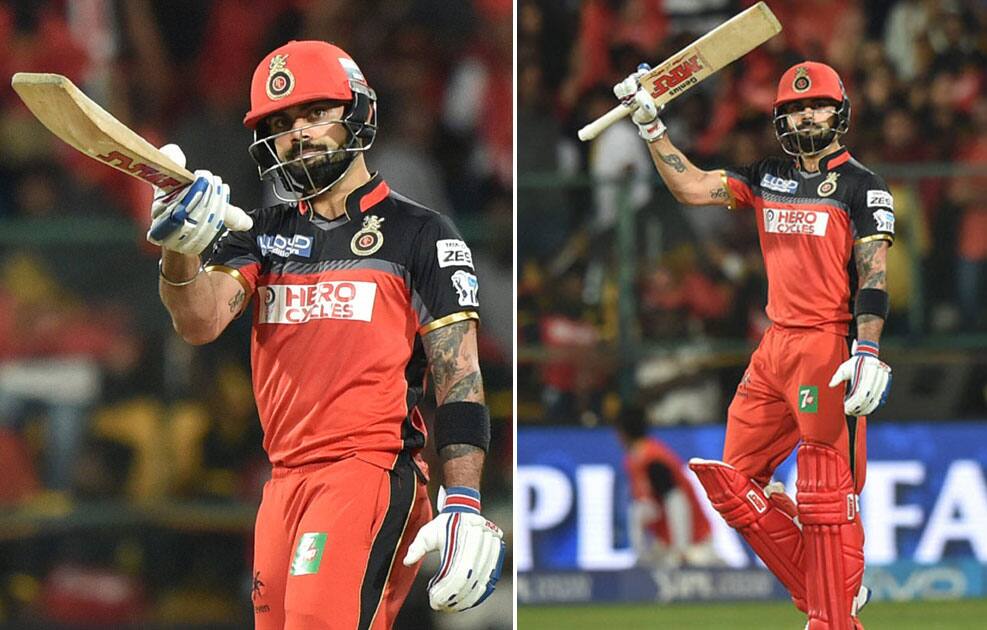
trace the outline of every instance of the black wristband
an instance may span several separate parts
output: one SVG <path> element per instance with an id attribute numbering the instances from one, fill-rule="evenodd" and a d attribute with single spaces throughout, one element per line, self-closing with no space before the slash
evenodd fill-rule
<path id="1" fill-rule="evenodd" d="M 436 410 L 434 427 L 436 450 L 439 451 L 446 446 L 453 444 L 467 444 L 479 447 L 486 452 L 489 448 L 490 436 L 490 420 L 488 408 L 483 404 L 472 402 L 451 402 L 439 406 Z"/>
<path id="2" fill-rule="evenodd" d="M 889 297 L 887 292 L 881 289 L 863 288 L 858 291 L 855 300 L 854 315 L 858 317 L 865 314 L 875 315 L 885 320 L 889 313 Z"/>

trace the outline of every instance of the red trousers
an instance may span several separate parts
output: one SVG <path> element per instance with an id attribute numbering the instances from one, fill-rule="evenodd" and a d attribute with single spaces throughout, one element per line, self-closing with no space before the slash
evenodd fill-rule
<path id="1" fill-rule="evenodd" d="M 264 489 L 262 502 L 256 519 L 252 599 L 256 630 L 385 630 L 390 629 L 420 566 L 406 567 L 401 563 L 418 529 L 433 517 L 426 490 L 409 457 L 402 455 L 392 471 L 354 458 L 290 469 L 276 468 Z"/>
<path id="2" fill-rule="evenodd" d="M 771 326 L 753 355 L 729 408 L 723 460 L 764 486 L 777 466 L 787 458 L 800 440 L 828 445 L 845 457 L 854 474 L 855 489 L 858 494 L 864 485 L 866 466 L 865 417 L 849 418 L 843 411 L 844 386 L 829 388 L 828 383 L 839 365 L 850 357 L 846 338 L 832 333 L 811 329 L 796 329 Z"/>

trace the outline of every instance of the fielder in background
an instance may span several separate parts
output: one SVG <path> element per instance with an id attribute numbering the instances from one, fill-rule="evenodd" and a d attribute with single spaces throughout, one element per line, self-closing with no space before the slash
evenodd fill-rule
<path id="1" fill-rule="evenodd" d="M 769 283 L 767 313 L 772 323 L 753 355 L 729 407 L 723 461 L 693 460 L 689 461 L 714 506 L 743 537 L 790 592 L 797 607 L 807 614 L 809 630 L 862 628 L 857 615 L 869 592 L 862 585 L 864 535 L 859 513 L 859 493 L 865 481 L 865 417 L 887 398 L 891 369 L 879 359 L 879 340 L 889 308 L 885 280 L 885 256 L 894 236 L 893 199 L 882 179 L 854 159 L 840 143 L 850 124 L 850 103 L 839 75 L 825 64 L 807 61 L 789 68 L 780 79 L 774 106 L 774 129 L 783 150 L 794 159 L 767 158 L 745 167 L 708 171 L 697 168 L 670 142 L 652 97 L 639 86 L 641 69 L 613 88 L 617 96 L 630 108 L 659 173 L 678 201 L 690 205 L 753 209 Z M 774 470 L 797 447 L 797 506 L 778 484 L 769 484 Z"/>
<path id="2" fill-rule="evenodd" d="M 249 151 L 283 203 L 249 212 L 254 227 L 242 232 L 226 232 L 223 223 L 241 210 L 229 204 L 230 188 L 206 170 L 187 188 L 154 198 L 150 241 L 162 246 L 159 291 L 177 332 L 190 344 L 211 342 L 252 303 L 252 361 L 254 390 L 272 468 L 256 521 L 252 595 L 256 629 L 390 629 L 426 553 L 439 550 L 442 565 L 429 584 L 430 605 L 437 610 L 464 610 L 480 603 L 494 590 L 505 555 L 501 529 L 481 516 L 479 482 L 490 430 L 477 354 L 478 286 L 469 249 L 450 220 L 392 191 L 379 174 L 369 174 L 363 155 L 376 138 L 376 96 L 356 63 L 340 48 L 321 41 L 293 41 L 265 56 L 251 81 L 251 108 L 243 122 L 256 133 Z M 426 442 L 426 427 L 418 407 L 424 395 L 426 368 L 430 369 L 438 405 L 433 439 L 442 462 L 446 493 L 435 519 L 426 492 L 427 470 L 419 454 Z M 172 144 L 164 149 L 184 166 L 184 155 Z M 179 226 L 161 238 L 164 221 Z"/>
<path id="3" fill-rule="evenodd" d="M 628 405 L 621 409 L 617 427 L 620 440 L 626 451 L 624 463 L 632 498 L 628 516 L 629 537 L 638 557 L 639 564 L 643 567 L 669 569 L 683 566 L 714 566 L 723 564 L 713 549 L 711 526 L 685 473 L 685 465 L 675 452 L 656 438 L 646 435 L 647 425 L 644 409 L 635 405 Z"/>

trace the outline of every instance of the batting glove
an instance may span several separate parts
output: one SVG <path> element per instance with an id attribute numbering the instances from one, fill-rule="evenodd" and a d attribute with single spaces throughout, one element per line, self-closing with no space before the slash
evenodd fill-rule
<path id="1" fill-rule="evenodd" d="M 633 109 L 632 119 L 638 127 L 640 136 L 648 142 L 652 142 L 664 136 L 667 127 L 659 117 L 660 109 L 647 91 L 641 87 L 640 78 L 649 72 L 651 68 L 648 64 L 640 64 L 637 70 L 622 81 L 614 86 L 613 91 L 623 105 Z"/>
<path id="2" fill-rule="evenodd" d="M 412 543 L 403 562 L 405 566 L 412 566 L 429 552 L 438 550 L 442 559 L 439 569 L 429 582 L 428 589 L 430 604 L 433 609 L 445 611 L 463 611 L 479 604 L 493 592 L 501 573 L 506 549 L 502 539 L 503 533 L 495 524 L 480 515 L 480 496 L 478 491 L 465 487 L 449 487 L 440 514 L 420 529 Z"/>
<path id="3" fill-rule="evenodd" d="M 169 193 L 156 188 L 151 208 L 151 226 L 147 235 L 148 241 L 167 249 L 184 254 L 199 255 L 224 229 L 245 230 L 252 228 L 252 220 L 242 209 L 229 204 L 230 188 L 220 178 L 205 170 L 197 170 L 192 184 Z M 186 162 L 184 154 L 177 145 L 169 144 L 160 149 L 174 161 L 184 167 Z"/>
<path id="4" fill-rule="evenodd" d="M 877 343 L 868 341 L 854 341 L 850 358 L 838 367 L 829 384 L 832 389 L 844 381 L 848 382 L 844 399 L 845 414 L 853 416 L 868 415 L 887 400 L 891 382 L 891 368 L 878 358 L 879 347 Z"/>

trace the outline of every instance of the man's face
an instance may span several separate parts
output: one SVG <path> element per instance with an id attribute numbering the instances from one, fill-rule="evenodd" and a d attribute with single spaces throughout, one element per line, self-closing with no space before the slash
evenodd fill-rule
<path id="1" fill-rule="evenodd" d="M 342 125 L 334 122 L 342 119 L 344 115 L 344 105 L 330 101 L 317 101 L 291 107 L 270 115 L 265 121 L 270 135 L 275 137 L 273 143 L 279 159 L 283 161 L 289 161 L 304 155 L 313 154 L 312 158 L 304 160 L 308 167 L 315 166 L 329 159 L 324 152 L 341 148 L 348 140 L 348 132 Z M 331 154 L 334 161 L 342 160 L 346 155 L 342 152 Z"/>
<path id="2" fill-rule="evenodd" d="M 821 135 L 830 130 L 835 124 L 835 117 L 839 104 L 829 99 L 803 99 L 786 103 L 780 107 L 781 113 L 787 115 L 790 128 L 798 130 L 800 135 L 807 137 L 813 137 Z"/>

